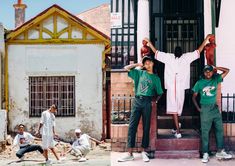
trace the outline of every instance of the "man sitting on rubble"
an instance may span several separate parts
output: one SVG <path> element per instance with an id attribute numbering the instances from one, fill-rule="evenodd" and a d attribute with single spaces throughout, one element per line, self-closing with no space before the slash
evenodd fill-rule
<path id="1" fill-rule="evenodd" d="M 25 126 L 23 124 L 19 124 L 18 127 L 18 133 L 15 137 L 13 141 L 13 148 L 18 145 L 20 149 L 17 151 L 16 155 L 20 160 L 24 160 L 24 154 L 30 152 L 34 151 L 38 151 L 42 154 L 43 154 L 43 150 L 41 146 L 40 145 L 32 144 L 30 143 L 34 140 L 36 140 L 39 138 L 36 138 L 29 133 L 24 131 Z"/>
<path id="2" fill-rule="evenodd" d="M 71 147 L 66 153 L 69 153 L 70 151 L 70 154 L 75 156 L 79 158 L 79 162 L 83 162 L 87 160 L 86 157 L 86 156 L 90 151 L 90 140 L 91 140 L 97 143 L 98 144 L 104 143 L 102 142 L 104 141 L 100 141 L 94 138 L 93 138 L 86 134 L 81 134 L 81 130 L 80 129 L 76 129 L 75 132 L 77 138 L 76 139 L 73 143 Z"/>

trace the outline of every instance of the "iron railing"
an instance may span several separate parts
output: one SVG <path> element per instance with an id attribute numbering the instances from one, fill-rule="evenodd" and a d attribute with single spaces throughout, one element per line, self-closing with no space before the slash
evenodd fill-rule
<path id="1" fill-rule="evenodd" d="M 118 95 L 116 96 L 112 95 L 112 110 L 111 114 L 112 118 L 112 123 L 115 124 L 124 124 L 129 123 L 130 113 L 132 109 L 132 104 L 134 97 L 135 96 L 127 95 L 122 95 L 124 96 Z M 231 95 L 228 94 L 224 95 L 222 93 L 221 97 L 221 101 L 222 115 L 223 123 L 235 123 L 235 94 Z"/>
<path id="2" fill-rule="evenodd" d="M 112 110 L 111 115 L 112 123 L 115 124 L 127 124 L 129 123 L 131 108 L 132 110 L 132 104 L 134 97 L 130 95 L 122 95 L 124 96 L 119 95 L 115 96 L 113 94 L 112 99 Z"/>
<path id="3" fill-rule="evenodd" d="M 222 114 L 222 118 L 224 123 L 235 123 L 235 94 L 231 95 L 229 94 L 225 94 L 227 95 L 221 95 L 221 104 Z"/>

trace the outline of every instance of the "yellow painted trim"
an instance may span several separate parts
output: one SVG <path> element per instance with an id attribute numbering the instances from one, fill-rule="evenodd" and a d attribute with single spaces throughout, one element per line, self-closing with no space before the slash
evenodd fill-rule
<path id="1" fill-rule="evenodd" d="M 54 38 L 55 34 L 46 28 L 42 27 L 42 32 L 44 32 L 48 34 L 50 36 L 52 37 L 50 38 Z"/>
<path id="2" fill-rule="evenodd" d="M 11 32 L 8 36 L 7 34 L 7 40 L 13 39 L 20 34 L 34 26 L 49 16 L 53 14 L 56 10 L 56 8 L 51 8 L 51 9 L 47 11 L 48 12 L 44 14 L 38 17 L 37 17 L 28 24 L 25 25 L 16 31 L 15 32 Z"/>
<path id="3" fill-rule="evenodd" d="M 53 36 L 54 34 L 53 38 L 57 38 L 57 16 L 55 13 L 53 16 Z"/>
<path id="4" fill-rule="evenodd" d="M 58 39 L 63 33 L 64 33 L 69 31 L 69 27 L 67 27 L 63 29 L 59 32 L 58 32 L 56 36 L 57 36 Z"/>
<path id="5" fill-rule="evenodd" d="M 68 29 L 68 38 L 71 39 L 72 37 L 72 26 L 73 25 L 69 24 Z"/>
<path id="6" fill-rule="evenodd" d="M 8 78 L 8 46 L 6 43 L 5 48 L 5 62 L 4 60 L 5 66 L 5 76 L 4 74 L 5 80 L 5 101 L 6 111 L 9 111 L 9 91 L 8 87 L 9 89 Z"/>
<path id="7" fill-rule="evenodd" d="M 45 39 L 39 40 L 41 39 L 37 39 L 33 40 L 19 40 L 9 41 L 8 44 L 50 44 L 48 43 L 53 44 L 97 44 L 95 43 L 100 44 L 104 44 L 104 41 L 100 40 L 90 40 L 74 39 Z"/>
<path id="8" fill-rule="evenodd" d="M 39 39 L 43 39 L 43 25 L 42 22 L 39 26 Z"/>

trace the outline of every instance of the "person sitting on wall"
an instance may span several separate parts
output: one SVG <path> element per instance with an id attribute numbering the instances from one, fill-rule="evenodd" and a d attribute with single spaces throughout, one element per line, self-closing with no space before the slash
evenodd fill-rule
<path id="1" fill-rule="evenodd" d="M 90 152 L 90 143 L 89 141 L 91 140 L 97 143 L 98 144 L 102 144 L 103 142 L 104 141 L 100 141 L 94 138 L 93 138 L 86 134 L 81 134 L 81 130 L 80 129 L 76 129 L 75 132 L 76 137 L 77 137 L 75 141 L 73 143 L 69 150 L 66 153 L 66 154 L 69 153 L 72 155 L 77 156 L 75 157 L 79 158 L 79 162 L 84 162 L 88 159 L 86 159 L 86 155 Z"/>
<path id="2" fill-rule="evenodd" d="M 13 141 L 13 146 L 12 148 L 16 147 L 18 145 L 20 149 L 17 151 L 16 155 L 20 160 L 24 160 L 24 154 L 35 151 L 39 151 L 42 155 L 43 154 L 43 150 L 41 146 L 39 145 L 32 144 L 30 143 L 34 140 L 39 140 L 39 139 L 33 136 L 28 132 L 25 132 L 24 130 L 25 126 L 23 124 L 19 124 L 18 127 L 18 133 L 15 137 Z"/>

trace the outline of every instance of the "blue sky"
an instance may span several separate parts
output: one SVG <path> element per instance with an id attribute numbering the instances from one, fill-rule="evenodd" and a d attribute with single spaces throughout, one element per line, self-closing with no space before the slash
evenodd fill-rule
<path id="1" fill-rule="evenodd" d="M 26 17 L 25 19 L 26 21 L 35 16 L 41 12 L 54 4 L 56 4 L 60 6 L 71 13 L 75 15 L 105 3 L 110 3 L 110 0 L 23 0 L 23 3 L 27 5 L 26 12 Z M 17 0 L 0 0 L 0 22 L 3 23 L 4 27 L 8 29 L 14 29 L 14 11 L 13 4 L 17 3 Z"/>

